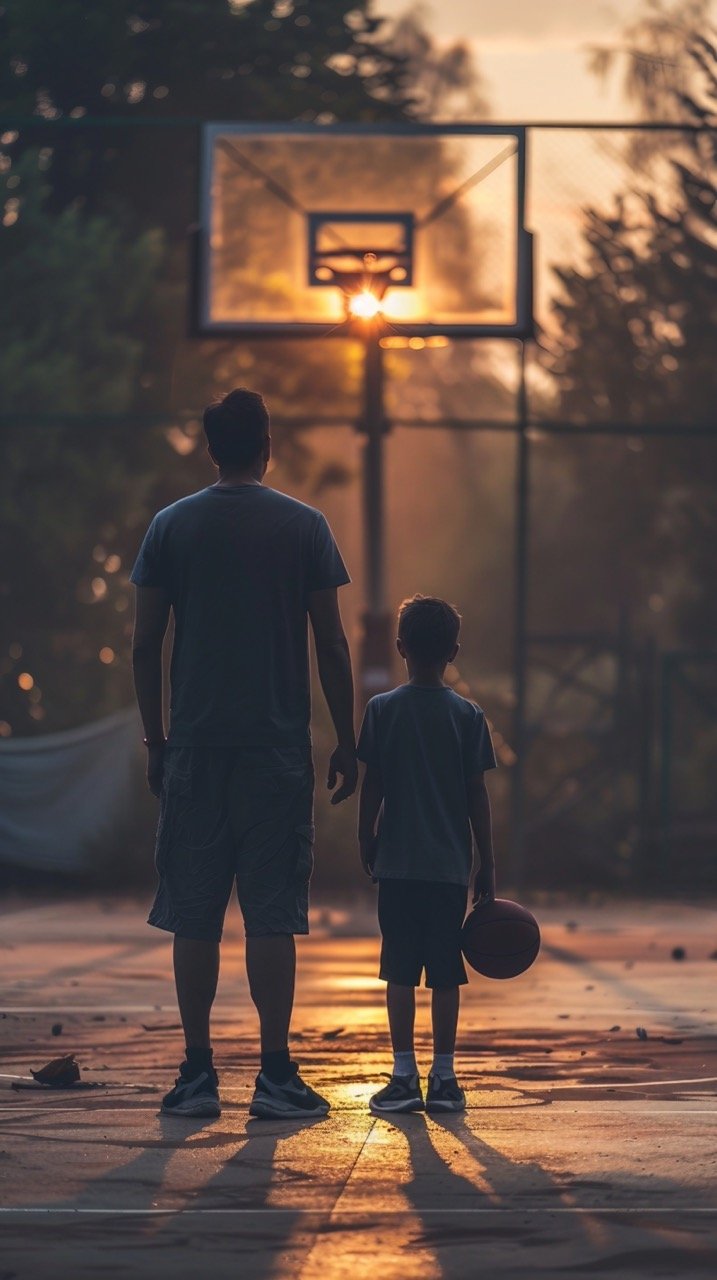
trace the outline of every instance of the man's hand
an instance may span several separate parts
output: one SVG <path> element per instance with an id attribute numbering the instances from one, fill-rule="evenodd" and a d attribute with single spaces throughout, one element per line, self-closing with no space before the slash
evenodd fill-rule
<path id="1" fill-rule="evenodd" d="M 478 904 L 482 905 L 495 900 L 495 869 L 492 864 L 485 867 L 480 868 L 475 877 L 474 883 L 473 904 Z"/>
<path id="2" fill-rule="evenodd" d="M 359 840 L 359 847 L 361 864 L 366 875 L 373 878 L 373 869 L 375 861 L 377 849 L 377 836 L 373 835 L 367 838 Z"/>
<path id="3" fill-rule="evenodd" d="M 164 771 L 165 743 L 160 743 L 147 748 L 148 753 L 147 766 L 147 780 L 150 791 L 154 796 L 159 797 L 161 793 Z"/>
<path id="4" fill-rule="evenodd" d="M 342 776 L 342 784 L 334 793 L 331 798 L 331 804 L 336 805 L 347 799 L 355 792 L 358 780 L 358 766 L 355 748 L 347 746 L 338 745 L 332 754 L 329 763 L 327 781 L 327 786 L 332 792 L 336 786 L 338 774 Z"/>

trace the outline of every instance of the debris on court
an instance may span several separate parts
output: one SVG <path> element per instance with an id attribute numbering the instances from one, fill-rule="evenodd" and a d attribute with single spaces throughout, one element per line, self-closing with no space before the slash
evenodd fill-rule
<path id="1" fill-rule="evenodd" d="M 649 1039 L 647 1030 L 643 1027 L 636 1027 L 636 1034 L 638 1038 L 643 1041 Z"/>
<path id="2" fill-rule="evenodd" d="M 680 961 L 685 959 L 686 955 L 685 949 L 681 946 L 675 946 L 671 952 L 671 958 L 676 961 Z"/>
<path id="3" fill-rule="evenodd" d="M 161 1031 L 177 1031 L 182 1029 L 181 1023 L 157 1024 L 146 1024 L 142 1023 L 141 1025 L 143 1030 L 148 1032 Z"/>
<path id="4" fill-rule="evenodd" d="M 12 1090 L 33 1089 L 92 1089 L 105 1087 L 100 1082 L 85 1082 L 80 1080 L 80 1068 L 75 1059 L 74 1053 L 65 1056 L 51 1060 L 37 1071 L 29 1070 L 32 1080 L 20 1078 L 12 1081 L 11 1086 Z"/>
<path id="5" fill-rule="evenodd" d="M 57 1022 L 52 1025 L 51 1030 L 52 1037 L 56 1037 L 62 1034 L 63 1029 L 63 1025 L 61 1022 Z"/>
<path id="6" fill-rule="evenodd" d="M 63 1088 L 73 1086 L 80 1078 L 80 1069 L 73 1054 L 51 1060 L 37 1072 L 31 1069 L 31 1074 L 38 1083 L 52 1087 Z"/>

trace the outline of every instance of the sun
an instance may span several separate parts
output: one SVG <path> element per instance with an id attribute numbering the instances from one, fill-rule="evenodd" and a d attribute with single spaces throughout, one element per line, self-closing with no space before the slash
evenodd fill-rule
<path id="1" fill-rule="evenodd" d="M 381 313 L 383 309 L 381 301 L 370 291 L 366 290 L 358 293 L 350 297 L 348 304 L 349 310 L 352 316 L 363 319 L 372 319 Z"/>

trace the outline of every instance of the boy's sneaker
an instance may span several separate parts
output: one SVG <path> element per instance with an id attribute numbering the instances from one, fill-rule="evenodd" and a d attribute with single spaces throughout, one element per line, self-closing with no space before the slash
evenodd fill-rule
<path id="1" fill-rule="evenodd" d="M 429 1075 L 426 1108 L 428 1112 L 460 1112 L 466 1110 L 466 1100 L 465 1095 L 456 1078 L 443 1079 L 434 1075 Z"/>
<path id="2" fill-rule="evenodd" d="M 188 1077 L 188 1064 L 183 1061 L 174 1088 L 162 1098 L 161 1113 L 189 1117 L 218 1117 L 221 1113 L 221 1108 L 218 1090 L 218 1077 L 213 1068 L 202 1071 L 192 1078 Z"/>
<path id="3" fill-rule="evenodd" d="M 417 1074 L 412 1076 L 405 1076 L 393 1075 L 386 1086 L 370 1098 L 369 1107 L 372 1113 L 378 1115 L 411 1112 L 424 1110 L 424 1102 L 419 1078 Z"/>
<path id="4" fill-rule="evenodd" d="M 330 1108 L 329 1102 L 312 1089 L 303 1081 L 298 1073 L 298 1064 L 291 1062 L 293 1074 L 285 1084 L 278 1084 L 270 1080 L 263 1071 L 256 1078 L 255 1092 L 249 1107 L 249 1114 L 259 1118 L 312 1118 L 325 1116 Z"/>

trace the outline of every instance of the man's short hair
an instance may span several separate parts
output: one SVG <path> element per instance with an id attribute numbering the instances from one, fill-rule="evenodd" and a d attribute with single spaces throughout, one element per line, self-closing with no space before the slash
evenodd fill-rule
<path id="1" fill-rule="evenodd" d="M 401 603 L 398 615 L 398 635 L 410 656 L 418 661 L 428 663 L 445 663 L 449 661 L 457 644 L 461 621 L 461 616 L 453 605 L 439 598 L 417 594 Z"/>
<path id="2" fill-rule="evenodd" d="M 230 392 L 220 401 L 207 407 L 203 416 L 203 425 L 210 451 L 219 467 L 242 469 L 250 466 L 263 452 L 269 430 L 269 413 L 263 397 L 258 393 L 242 387 Z"/>

